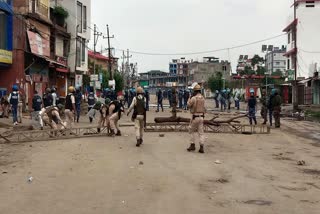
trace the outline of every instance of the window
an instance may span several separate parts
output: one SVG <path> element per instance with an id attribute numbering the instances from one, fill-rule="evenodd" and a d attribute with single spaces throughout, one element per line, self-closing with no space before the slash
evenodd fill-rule
<path id="1" fill-rule="evenodd" d="M 315 1 L 306 1 L 306 7 L 315 7 Z"/>
<path id="2" fill-rule="evenodd" d="M 291 35 L 289 31 L 288 36 L 288 44 L 290 44 L 291 40 Z"/>
<path id="3" fill-rule="evenodd" d="M 78 2 L 77 3 L 77 24 L 78 22 L 77 31 L 78 33 L 82 33 L 83 24 L 82 23 L 82 3 Z"/>
<path id="4" fill-rule="evenodd" d="M 82 39 L 82 43 L 81 54 L 82 52 L 81 57 L 83 63 L 85 60 L 85 56 L 86 58 L 85 54 L 86 44 L 86 40 L 84 39 Z"/>
<path id="5" fill-rule="evenodd" d="M 276 62 L 276 65 L 280 65 L 280 62 Z"/>
<path id="6" fill-rule="evenodd" d="M 83 6 L 83 29 L 87 29 L 87 11 L 86 6 Z"/>
<path id="7" fill-rule="evenodd" d="M 66 57 L 68 56 L 69 50 L 69 44 L 68 40 L 64 40 L 63 43 L 63 56 Z"/>
<path id="8" fill-rule="evenodd" d="M 290 59 L 287 59 L 287 68 L 289 71 L 290 67 Z"/>
<path id="9" fill-rule="evenodd" d="M 5 12 L 1 11 L 0 12 L 0 49 L 7 49 L 7 29 L 6 31 L 7 27 L 7 14 Z"/>
<path id="10" fill-rule="evenodd" d="M 77 67 L 80 67 L 81 65 L 81 54 L 80 56 L 81 50 L 81 41 L 78 37 L 76 44 L 77 42 L 76 47 L 76 63 Z"/>

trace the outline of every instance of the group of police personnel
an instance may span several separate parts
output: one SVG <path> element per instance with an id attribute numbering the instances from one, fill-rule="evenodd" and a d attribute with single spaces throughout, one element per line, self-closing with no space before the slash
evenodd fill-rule
<path id="1" fill-rule="evenodd" d="M 94 90 L 91 86 L 87 98 L 89 122 L 92 123 L 94 118 L 98 116 L 98 123 L 97 130 L 100 134 L 102 127 L 107 127 L 110 136 L 121 136 L 118 122 L 125 111 L 124 106 L 128 103 L 128 116 L 133 111 L 131 118 L 135 125 L 136 135 L 136 146 L 139 147 L 143 142 L 143 131 L 146 124 L 147 111 L 149 110 L 149 104 L 150 96 L 148 90 L 141 87 L 134 89 L 125 90 L 125 96 L 119 95 L 117 96 L 113 93 L 103 92 L 102 96 L 98 97 L 94 94 Z M 84 98 L 79 87 L 69 86 L 64 106 L 60 101 L 59 97 L 56 92 L 56 88 L 47 88 L 42 97 L 35 91 L 32 103 L 33 112 L 32 117 L 40 126 L 42 130 L 46 124 L 55 131 L 59 129 L 69 129 L 73 127 L 74 122 L 79 122 L 81 111 L 81 104 Z M 178 104 L 180 108 L 190 109 L 191 115 L 190 127 L 191 139 L 191 143 L 187 150 L 191 152 L 196 150 L 196 146 L 197 140 L 200 145 L 199 153 L 204 153 L 204 135 L 203 124 L 206 111 L 205 104 L 205 99 L 202 94 L 200 85 L 195 85 L 192 93 L 187 91 L 172 89 L 169 100 L 170 106 L 173 110 L 177 108 Z M 268 98 L 263 90 L 260 101 L 262 104 L 261 115 L 264 120 L 263 124 L 266 124 L 268 112 L 270 125 L 272 127 L 272 115 L 275 119 L 275 128 L 281 127 L 280 126 L 281 98 L 277 90 L 273 89 Z M 16 125 L 18 120 L 17 117 L 18 107 L 20 102 L 18 86 L 14 85 L 8 99 L 11 106 L 14 124 Z M 250 89 L 250 95 L 247 108 L 250 124 L 257 123 L 255 115 L 257 111 L 257 102 L 254 89 Z M 221 93 L 217 92 L 222 100 L 221 106 L 226 107 L 225 101 L 231 96 L 230 90 L 222 90 Z M 162 102 L 163 98 L 163 93 L 160 88 L 156 93 L 158 103 L 157 110 L 159 112 L 159 107 L 163 108 Z M 236 94 L 234 100 L 240 103 L 240 95 Z M 65 122 L 60 118 L 64 112 Z M 185 103 L 182 104 L 182 94 Z M 236 102 L 236 109 L 240 105 Z M 218 109 L 219 103 L 216 100 Z"/>

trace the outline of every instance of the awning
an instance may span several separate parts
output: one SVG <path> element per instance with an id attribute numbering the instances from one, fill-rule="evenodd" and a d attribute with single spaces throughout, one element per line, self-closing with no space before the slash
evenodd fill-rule
<path id="1" fill-rule="evenodd" d="M 65 65 L 58 62 L 49 58 L 43 56 L 39 56 L 42 57 L 48 62 L 51 64 L 53 64 L 64 67 L 65 68 L 67 68 L 67 66 L 65 66 Z"/>
<path id="2" fill-rule="evenodd" d="M 69 69 L 67 68 L 56 68 L 56 71 L 64 73 L 68 73 L 69 71 Z"/>
<path id="3" fill-rule="evenodd" d="M 284 54 L 283 56 L 289 57 L 287 56 L 293 55 L 297 53 L 297 49 L 295 48 L 292 49 Z"/>
<path id="4" fill-rule="evenodd" d="M 310 78 L 308 79 L 306 79 L 298 82 L 298 84 L 303 84 L 307 83 L 313 79 Z"/>
<path id="5" fill-rule="evenodd" d="M 283 32 L 287 32 L 291 30 L 293 26 L 296 26 L 298 22 L 297 18 L 296 20 L 295 18 L 284 30 L 283 28 Z"/>

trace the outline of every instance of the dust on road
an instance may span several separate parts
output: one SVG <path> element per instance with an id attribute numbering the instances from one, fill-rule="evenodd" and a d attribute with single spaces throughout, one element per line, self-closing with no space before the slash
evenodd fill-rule
<path id="1" fill-rule="evenodd" d="M 122 129 L 124 136 L 113 138 L 91 138 L 19 144 L 0 145 L 0 207 L 1 213 L 27 214 L 42 213 L 52 214 L 61 213 L 75 214 L 88 213 L 128 213 L 132 214 L 151 213 L 155 214 L 192 213 L 238 213 L 242 214 L 271 213 L 317 213 L 320 208 L 320 164 L 319 147 L 312 146 L 317 141 L 272 128 L 272 135 L 245 135 L 207 134 L 205 155 L 185 152 L 189 142 L 189 135 L 185 133 L 165 133 L 165 137 L 159 137 L 159 133 L 146 133 L 143 147 L 136 149 L 133 127 L 126 127 Z M 304 160 L 306 164 L 302 166 L 297 165 L 298 160 Z M 291 128 L 290 122 L 286 121 L 284 125 Z M 30 176 L 34 177 L 31 183 L 27 181 Z M 215 163 L 219 159 L 220 164 Z"/>

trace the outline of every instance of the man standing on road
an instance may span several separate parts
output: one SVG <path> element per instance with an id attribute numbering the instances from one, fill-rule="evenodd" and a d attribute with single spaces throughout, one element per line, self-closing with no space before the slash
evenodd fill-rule
<path id="1" fill-rule="evenodd" d="M 146 87 L 145 91 L 146 105 L 146 111 L 149 111 L 149 107 L 150 95 L 148 90 Z"/>
<path id="2" fill-rule="evenodd" d="M 67 96 L 66 95 L 65 108 L 65 116 L 68 128 L 72 128 L 73 126 L 73 124 L 75 113 L 76 108 L 75 103 L 75 98 L 74 94 L 75 90 L 73 86 L 70 86 L 68 89 L 69 92 Z"/>
<path id="3" fill-rule="evenodd" d="M 184 93 L 184 110 L 188 110 L 188 108 L 187 103 L 190 96 L 189 90 L 185 90 Z"/>
<path id="4" fill-rule="evenodd" d="M 272 127 L 272 122 L 273 112 L 273 108 L 272 103 L 275 96 L 275 89 L 272 89 L 269 97 L 268 104 L 269 119 L 270 127 Z"/>
<path id="5" fill-rule="evenodd" d="M 238 111 L 240 108 L 240 91 L 238 90 L 236 90 L 234 98 L 235 102 L 235 107 Z"/>
<path id="6" fill-rule="evenodd" d="M 190 147 L 186 150 L 190 151 L 188 152 L 195 151 L 196 147 L 195 146 L 196 140 L 199 139 L 200 146 L 199 153 L 204 153 L 204 130 L 203 126 L 204 120 L 204 116 L 206 111 L 205 106 L 205 100 L 201 93 L 201 89 L 200 85 L 196 85 L 193 90 L 194 92 L 194 96 L 188 100 L 188 106 L 190 109 L 192 115 L 192 119 L 190 125 L 190 133 L 192 134 L 191 143 Z"/>
<path id="7" fill-rule="evenodd" d="M 96 101 L 95 96 L 93 91 L 93 87 L 90 87 L 90 91 L 87 100 L 88 98 L 88 112 L 90 112 L 90 111 L 95 104 Z M 92 123 L 93 119 L 94 118 L 89 116 L 89 120 L 91 124 Z"/>
<path id="8" fill-rule="evenodd" d="M 19 96 L 20 96 L 19 94 L 18 87 L 17 85 L 13 85 L 12 90 L 13 92 L 9 94 L 8 102 L 10 103 L 12 112 L 13 119 L 13 123 L 14 125 L 18 125 L 17 110 L 18 110 L 19 98 L 20 100 Z"/>
<path id="9" fill-rule="evenodd" d="M 183 92 L 181 88 L 178 93 L 179 105 L 179 109 L 182 109 L 183 107 Z"/>
<path id="10" fill-rule="evenodd" d="M 264 120 L 265 121 L 261 124 L 265 125 L 267 122 L 267 113 L 268 115 L 267 101 L 266 90 L 264 90 L 266 89 L 262 90 L 262 96 L 260 100 L 262 106 L 261 109 L 261 116 Z"/>
<path id="11" fill-rule="evenodd" d="M 281 97 L 278 92 L 279 91 L 275 89 L 274 95 L 274 99 L 273 97 L 272 102 L 273 114 L 275 121 L 275 128 L 280 128 L 280 121 L 281 105 Z"/>
<path id="12" fill-rule="evenodd" d="M 217 90 L 216 89 L 214 97 L 215 103 L 215 105 L 216 103 L 215 108 L 219 108 L 219 91 Z"/>
<path id="13" fill-rule="evenodd" d="M 250 98 L 248 99 L 248 103 L 247 110 L 249 113 L 249 120 L 251 126 L 252 124 L 252 120 L 254 121 L 255 125 L 257 125 L 256 114 L 256 101 L 254 88 L 253 90 L 251 87 L 250 92 Z"/>
<path id="14" fill-rule="evenodd" d="M 134 120 L 135 124 L 136 137 L 137 141 L 136 146 L 139 147 L 143 142 L 143 128 L 145 127 L 146 121 L 146 107 L 145 109 L 146 98 L 145 100 L 143 89 L 140 87 L 138 87 L 137 90 L 137 96 L 135 97 L 134 98 L 130 107 L 127 114 L 128 116 L 133 109 L 134 109 L 133 115 L 132 116 L 132 120 Z"/>
<path id="15" fill-rule="evenodd" d="M 159 107 L 161 107 L 163 113 L 163 94 L 161 89 L 159 88 L 158 92 L 157 93 L 157 108 L 156 112 L 159 112 Z"/>
<path id="16" fill-rule="evenodd" d="M 79 86 L 78 88 L 77 86 L 75 95 L 76 109 L 76 120 L 78 124 L 79 122 L 81 112 L 81 108 L 82 94 Z"/>
<path id="17" fill-rule="evenodd" d="M 222 90 L 220 94 L 220 101 L 221 111 L 225 111 L 226 109 L 226 90 Z"/>

